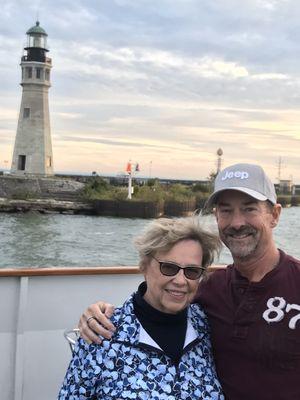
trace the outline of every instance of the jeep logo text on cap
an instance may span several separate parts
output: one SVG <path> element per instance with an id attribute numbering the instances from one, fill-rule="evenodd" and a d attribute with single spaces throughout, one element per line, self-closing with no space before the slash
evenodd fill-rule
<path id="1" fill-rule="evenodd" d="M 225 171 L 225 175 L 221 178 L 223 181 L 227 179 L 238 178 L 242 179 L 246 179 L 250 176 L 249 175 L 246 171 Z"/>

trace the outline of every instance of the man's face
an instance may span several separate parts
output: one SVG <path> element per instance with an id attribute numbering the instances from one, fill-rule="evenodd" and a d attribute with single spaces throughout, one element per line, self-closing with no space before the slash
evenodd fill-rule
<path id="1" fill-rule="evenodd" d="M 279 218 L 281 206 L 277 204 L 272 208 L 264 201 L 259 201 L 242 192 L 231 190 L 226 190 L 219 195 L 217 202 L 215 215 L 217 220 L 220 237 L 224 244 L 228 247 L 232 254 L 233 258 L 240 259 L 247 259 L 258 258 L 267 252 L 268 248 L 273 241 L 272 230 L 277 224 Z"/>

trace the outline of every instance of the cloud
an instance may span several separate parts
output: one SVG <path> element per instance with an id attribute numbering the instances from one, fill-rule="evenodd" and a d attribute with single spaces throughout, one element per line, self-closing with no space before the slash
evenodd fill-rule
<path id="1" fill-rule="evenodd" d="M 205 178 L 215 166 L 217 148 L 222 147 L 224 154 L 224 164 L 242 160 L 261 162 L 275 179 L 277 158 L 281 155 L 286 161 L 285 174 L 292 174 L 300 183 L 300 173 L 297 164 L 299 150 L 300 114 L 299 21 L 299 4 L 291 0 L 244 0 L 243 5 L 237 0 L 198 1 L 194 0 L 130 0 L 52 1 L 4 0 L 0 17 L 0 139 L 7 154 L 12 152 L 21 96 L 19 63 L 26 38 L 25 31 L 34 24 L 37 11 L 42 25 L 47 31 L 53 66 L 51 74 L 52 86 L 49 93 L 55 168 L 90 170 L 98 169 L 114 172 L 130 157 L 141 157 L 147 164 L 152 160 L 158 175 Z"/>

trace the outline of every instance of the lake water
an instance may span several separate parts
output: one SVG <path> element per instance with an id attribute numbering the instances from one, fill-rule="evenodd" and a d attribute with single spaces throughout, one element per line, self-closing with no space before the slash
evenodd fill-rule
<path id="1" fill-rule="evenodd" d="M 1 237 L 0 246 L 1 256 L 0 267 L 41 267 L 58 266 L 62 267 L 81 266 L 96 266 L 137 265 L 138 258 L 132 242 L 134 237 L 150 222 L 149 220 L 91 216 L 50 214 L 46 215 L 32 213 L 22 214 L 2 214 L 0 216 L 0 233 Z M 274 231 L 275 240 L 279 248 L 300 259 L 300 249 L 298 237 L 300 229 L 300 206 L 283 209 L 279 225 Z M 216 229 L 214 218 L 210 216 L 204 218 L 203 222 L 206 228 Z M 224 249 L 218 262 L 223 263 L 231 263 L 230 253 Z"/>

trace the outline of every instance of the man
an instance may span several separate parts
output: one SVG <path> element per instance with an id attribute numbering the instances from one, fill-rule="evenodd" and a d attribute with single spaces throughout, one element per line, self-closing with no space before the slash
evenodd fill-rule
<path id="1" fill-rule="evenodd" d="M 260 166 L 251 164 L 236 164 L 221 171 L 216 178 L 214 192 L 208 200 L 208 207 L 214 206 L 220 237 L 232 254 L 233 264 L 223 270 L 217 271 L 200 284 L 195 301 L 201 303 L 207 314 L 210 322 L 212 342 L 217 370 L 226 398 L 230 400 L 300 400 L 300 262 L 278 249 L 275 244 L 272 232 L 280 217 L 281 207 L 277 202 L 274 186 Z M 96 332 L 106 336 L 108 332 L 98 325 L 97 320 L 109 329 L 113 326 L 103 318 L 105 314 L 109 316 L 112 311 L 104 302 L 90 307 L 81 318 L 80 326 L 83 337 L 94 340 L 95 336 L 90 330 L 87 334 L 87 319 L 92 316 L 89 322 L 90 327 Z"/>

